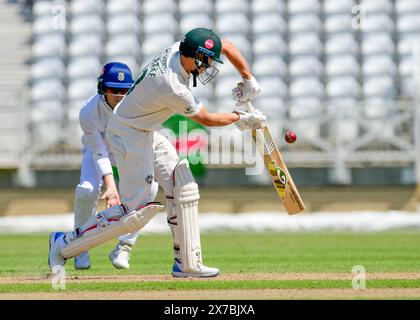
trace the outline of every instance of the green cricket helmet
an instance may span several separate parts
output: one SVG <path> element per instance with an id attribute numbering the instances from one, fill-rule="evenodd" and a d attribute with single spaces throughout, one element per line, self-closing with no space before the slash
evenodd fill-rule
<path id="1" fill-rule="evenodd" d="M 194 86 L 196 86 L 196 78 L 197 76 L 203 85 L 207 83 L 217 75 L 219 71 L 216 67 L 212 65 L 212 60 L 224 64 L 220 57 L 222 49 L 222 43 L 220 38 L 213 30 L 204 28 L 195 28 L 186 33 L 180 44 L 180 52 L 183 56 L 194 58 L 196 70 L 192 72 L 194 77 Z M 205 71 L 200 72 L 203 67 Z"/>

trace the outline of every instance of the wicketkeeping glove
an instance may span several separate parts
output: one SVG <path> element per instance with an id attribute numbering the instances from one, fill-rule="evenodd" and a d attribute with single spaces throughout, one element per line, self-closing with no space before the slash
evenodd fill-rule
<path id="1" fill-rule="evenodd" d="M 239 110 L 234 110 L 233 112 L 238 114 L 239 116 L 239 120 L 235 122 L 235 125 L 242 131 L 246 129 L 258 129 L 262 127 L 263 122 L 267 119 L 265 115 L 263 115 L 261 111 L 257 109 L 253 109 L 255 110 L 255 114 Z"/>

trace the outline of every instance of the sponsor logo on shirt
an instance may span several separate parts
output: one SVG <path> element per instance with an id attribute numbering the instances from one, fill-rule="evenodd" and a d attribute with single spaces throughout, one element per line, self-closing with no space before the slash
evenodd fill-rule
<path id="1" fill-rule="evenodd" d="M 196 111 L 197 107 L 196 105 L 190 105 L 186 107 L 185 108 L 185 114 L 188 115 L 192 114 Z"/>
<path id="2" fill-rule="evenodd" d="M 145 178 L 146 183 L 150 185 L 152 184 L 154 180 L 154 176 L 152 175 L 147 175 Z"/>

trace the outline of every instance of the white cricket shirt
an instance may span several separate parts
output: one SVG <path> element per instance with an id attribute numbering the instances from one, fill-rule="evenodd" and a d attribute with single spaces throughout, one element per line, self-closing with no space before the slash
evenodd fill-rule
<path id="1" fill-rule="evenodd" d="M 199 100 L 195 98 L 189 86 L 190 82 L 190 76 L 181 65 L 179 47 L 179 41 L 170 47 L 164 50 L 150 61 L 141 72 L 139 77 L 129 92 L 117 106 L 114 111 L 115 116 L 113 120 L 130 128 L 149 131 L 157 129 L 163 122 L 176 113 L 190 117 L 197 115 L 202 108 L 202 104 Z"/>
<path id="2" fill-rule="evenodd" d="M 91 97 L 80 110 L 79 117 L 80 125 L 83 132 L 82 141 L 83 145 L 91 151 L 92 157 L 102 178 L 106 174 L 112 174 L 112 167 L 109 152 L 109 147 L 104 137 L 105 131 L 109 118 L 113 115 L 113 111 L 107 104 L 103 102 L 98 94 Z"/>

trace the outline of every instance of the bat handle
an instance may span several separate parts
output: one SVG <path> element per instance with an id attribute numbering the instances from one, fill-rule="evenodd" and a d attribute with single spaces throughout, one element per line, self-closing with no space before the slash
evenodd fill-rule
<path id="1" fill-rule="evenodd" d="M 247 112 L 254 114 L 255 114 L 255 110 L 250 100 L 247 100 L 245 103 L 245 105 Z"/>

